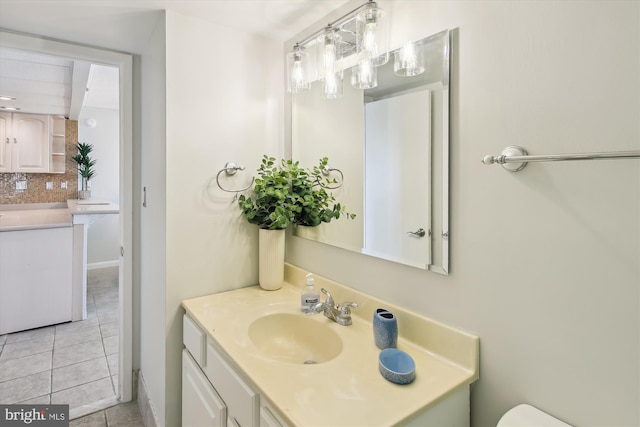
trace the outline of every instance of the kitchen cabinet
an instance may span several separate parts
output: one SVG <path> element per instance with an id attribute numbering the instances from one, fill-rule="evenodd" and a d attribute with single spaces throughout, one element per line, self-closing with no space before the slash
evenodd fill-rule
<path id="1" fill-rule="evenodd" d="M 66 119 L 62 116 L 49 116 L 50 122 L 50 173 L 66 173 Z"/>
<path id="2" fill-rule="evenodd" d="M 0 112 L 0 172 L 45 173 L 65 173 L 65 117 L 20 113 L 14 113 Z"/>

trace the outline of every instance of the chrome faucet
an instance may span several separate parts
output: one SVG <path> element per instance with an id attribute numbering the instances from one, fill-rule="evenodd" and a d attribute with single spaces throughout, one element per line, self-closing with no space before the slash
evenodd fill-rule
<path id="1" fill-rule="evenodd" d="M 357 304 L 353 302 L 345 302 L 341 305 L 336 305 L 330 293 L 326 289 L 322 288 L 321 290 L 326 296 L 325 302 L 318 303 L 312 309 L 317 312 L 323 311 L 325 316 L 330 319 L 343 326 L 347 326 L 352 324 L 351 312 L 350 307 L 357 308 Z"/>

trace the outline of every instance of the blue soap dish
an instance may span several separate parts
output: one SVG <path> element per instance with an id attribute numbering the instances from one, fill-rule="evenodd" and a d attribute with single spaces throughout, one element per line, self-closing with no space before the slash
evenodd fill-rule
<path id="1" fill-rule="evenodd" d="M 389 381 L 398 384 L 409 384 L 415 380 L 415 363 L 412 357 L 405 352 L 396 348 L 386 348 L 379 353 L 379 370 L 382 376 Z"/>

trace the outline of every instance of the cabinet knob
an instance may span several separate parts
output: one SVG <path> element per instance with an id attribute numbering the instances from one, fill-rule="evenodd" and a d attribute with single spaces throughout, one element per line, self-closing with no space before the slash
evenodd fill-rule
<path id="1" fill-rule="evenodd" d="M 6 143 L 9 144 L 10 143 L 10 139 L 8 136 L 6 139 Z"/>
<path id="2" fill-rule="evenodd" d="M 14 144 L 17 144 L 17 138 L 13 138 L 14 142 Z"/>

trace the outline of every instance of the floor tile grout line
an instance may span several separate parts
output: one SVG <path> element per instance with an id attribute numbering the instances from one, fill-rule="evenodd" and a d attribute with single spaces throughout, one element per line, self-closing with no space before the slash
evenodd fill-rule
<path id="1" fill-rule="evenodd" d="M 47 334 L 43 336 L 35 336 L 10 343 L 7 342 L 11 334 L 6 334 L 2 335 L 2 342 L 0 345 L 0 365 L 4 361 L 16 360 L 50 351 L 49 369 L 29 374 L 31 375 L 48 373 L 48 393 L 27 399 L 29 400 L 36 399 L 47 396 L 50 405 L 53 401 L 53 394 L 77 387 L 84 386 L 93 382 L 102 381 L 108 378 L 113 396 L 118 397 L 116 382 L 113 376 L 118 374 L 113 372 L 109 362 L 105 341 L 106 338 L 118 339 L 119 333 L 114 334 L 110 337 L 106 337 L 101 327 L 107 323 L 116 322 L 119 326 L 119 295 L 116 299 L 117 305 L 115 308 L 117 314 L 115 319 L 104 314 L 112 310 L 109 306 L 113 303 L 108 295 L 111 292 L 119 293 L 119 285 L 116 278 L 116 284 L 98 282 L 98 286 L 96 286 L 98 293 L 103 300 L 100 304 L 96 304 L 95 299 L 95 295 L 88 295 L 88 301 L 93 307 L 95 323 L 79 326 L 76 330 L 73 326 L 66 330 L 58 327 L 64 324 L 72 324 L 75 322 L 66 322 L 62 324 L 46 326 L 41 329 L 51 328 L 52 332 L 51 335 Z M 78 345 L 93 341 L 97 341 L 97 339 L 77 343 L 67 344 L 62 347 L 56 346 L 63 334 L 72 336 L 86 327 L 91 327 L 98 326 L 101 352 L 101 356 L 96 357 L 83 361 L 76 362 L 66 365 L 54 367 L 54 358 L 57 352 L 74 345 Z M 61 390 L 53 391 L 54 381 L 54 370 L 70 366 L 91 360 L 103 358 L 106 364 L 108 375 L 85 383 L 75 385 Z M 51 348 L 43 351 L 36 350 L 36 352 L 31 354 L 24 354 L 19 357 L 11 358 L 7 358 L 7 345 L 16 344 L 45 337 L 51 337 Z M 111 322 L 102 322 L 101 316 L 98 315 L 99 311 L 103 313 L 102 318 Z M 107 416 L 105 411 L 104 416 L 104 421 L 108 424 Z M 29 375 L 24 375 L 13 379 L 26 378 Z M 119 357 L 116 351 L 116 355 L 119 363 Z M 99 305 L 102 310 L 98 310 Z M 1 382 L 12 381 L 6 380 Z M 24 331 L 19 331 L 18 334 Z"/>
<path id="2" fill-rule="evenodd" d="M 108 375 L 103 377 L 99 378 L 86 382 L 78 384 L 72 385 L 74 386 L 67 387 L 63 389 L 52 391 L 51 394 L 57 393 L 69 390 L 78 387 L 97 382 L 111 377 Z"/>

